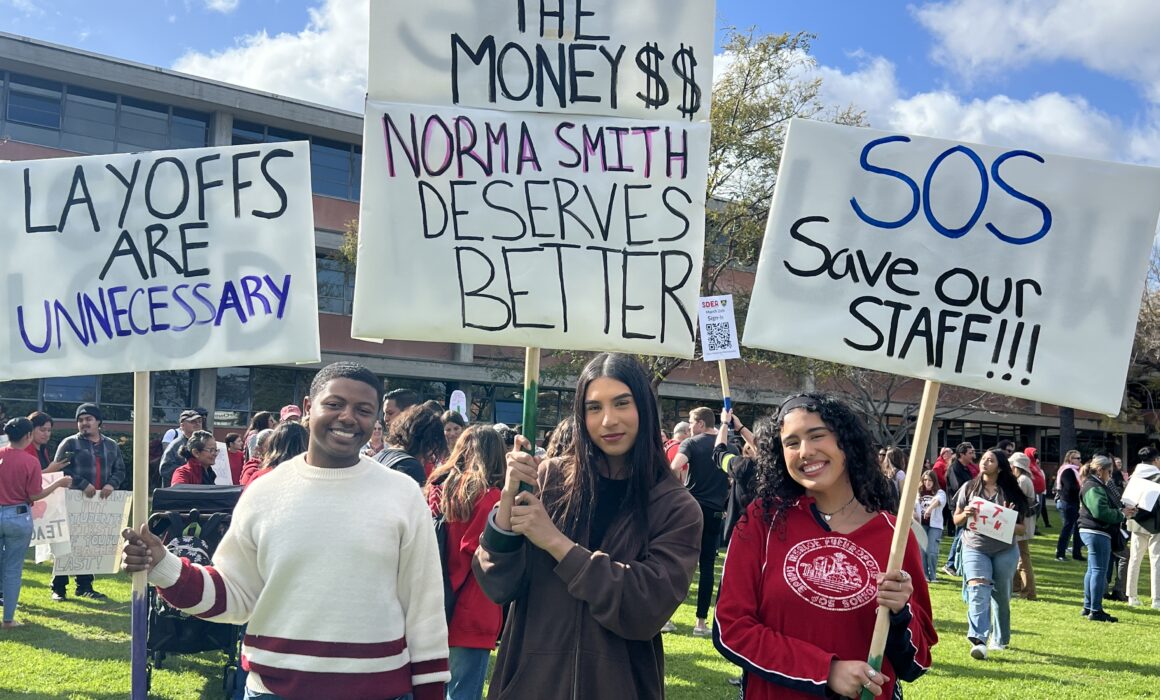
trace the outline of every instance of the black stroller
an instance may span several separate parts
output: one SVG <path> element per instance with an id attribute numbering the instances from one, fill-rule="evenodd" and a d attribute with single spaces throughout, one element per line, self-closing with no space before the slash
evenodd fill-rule
<path id="1" fill-rule="evenodd" d="M 162 539 L 170 550 L 194 563 L 208 564 L 229 525 L 232 512 L 241 494 L 241 486 L 199 485 L 180 485 L 153 491 L 151 515 L 148 522 L 150 530 Z M 153 668 L 160 668 L 168 655 L 220 650 L 226 653 L 227 660 L 223 670 L 222 686 L 227 698 L 233 697 L 238 682 L 241 634 L 239 626 L 210 622 L 188 615 L 173 608 L 161 598 L 153 587 L 148 587 L 147 689 Z"/>

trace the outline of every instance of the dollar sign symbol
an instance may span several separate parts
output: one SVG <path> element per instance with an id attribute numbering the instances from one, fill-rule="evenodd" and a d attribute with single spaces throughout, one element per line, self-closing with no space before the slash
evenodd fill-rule
<path id="1" fill-rule="evenodd" d="M 692 47 L 685 47 L 682 43 L 679 51 L 673 56 L 672 65 L 674 70 L 683 82 L 681 103 L 677 108 L 680 113 L 692 120 L 694 114 L 701 108 L 701 89 L 695 79 L 695 69 L 697 62 Z"/>
<path id="2" fill-rule="evenodd" d="M 647 43 L 638 51 L 635 62 L 646 77 L 645 93 L 636 92 L 636 96 L 644 102 L 646 108 L 650 107 L 657 109 L 666 104 L 669 98 L 669 91 L 664 79 L 660 73 L 660 62 L 664 59 L 664 55 L 659 49 L 657 43 Z"/>

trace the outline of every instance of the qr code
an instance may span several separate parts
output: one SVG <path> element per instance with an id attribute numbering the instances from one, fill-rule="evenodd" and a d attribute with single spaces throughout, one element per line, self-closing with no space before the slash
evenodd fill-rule
<path id="1" fill-rule="evenodd" d="M 731 336 L 729 323 L 725 322 L 721 323 L 705 323 L 707 349 L 711 353 L 726 351 L 732 348 Z"/>

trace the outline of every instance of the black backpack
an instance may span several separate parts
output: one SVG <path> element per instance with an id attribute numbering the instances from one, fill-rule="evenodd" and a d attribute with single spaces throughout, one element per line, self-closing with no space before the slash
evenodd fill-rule
<path id="1" fill-rule="evenodd" d="M 210 516 L 203 525 L 200 521 L 200 513 L 196 510 L 192 510 L 187 518 L 178 512 L 174 511 L 155 516 L 159 521 L 168 520 L 163 538 L 167 549 L 179 557 L 187 559 L 192 563 L 204 566 L 212 564 L 212 554 L 229 524 L 230 513 L 216 513 Z M 159 615 L 184 619 L 191 616 L 167 603 L 162 597 L 156 596 L 156 610 Z"/>

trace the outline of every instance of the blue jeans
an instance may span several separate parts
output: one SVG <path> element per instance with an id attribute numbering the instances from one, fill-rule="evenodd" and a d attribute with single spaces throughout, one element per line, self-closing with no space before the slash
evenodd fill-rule
<path id="1" fill-rule="evenodd" d="M 959 527 L 956 531 L 947 559 L 946 566 L 951 568 L 955 568 L 955 560 L 961 545 L 961 539 L 963 528 Z"/>
<path id="2" fill-rule="evenodd" d="M 1107 586 L 1111 553 L 1111 539 L 1108 535 L 1089 532 L 1081 532 L 1080 537 L 1088 548 L 1087 567 L 1084 580 L 1084 608 L 1093 611 L 1102 611 L 1102 599 Z"/>
<path id="3" fill-rule="evenodd" d="M 963 546 L 962 551 L 962 572 L 968 608 L 968 639 L 983 643 L 992 635 L 1000 645 L 1009 644 L 1011 635 L 1010 620 L 1010 602 L 1012 581 L 1019 558 L 1018 547 L 1012 546 L 996 554 L 985 554 L 971 547 Z M 997 628 L 992 630 L 992 611 Z M 972 579 L 986 582 L 972 584 Z"/>
<path id="4" fill-rule="evenodd" d="M 490 650 L 458 647 L 450 647 L 449 652 L 449 664 L 451 679 L 446 688 L 446 700 L 481 700 L 485 683 L 490 654 Z"/>
<path id="5" fill-rule="evenodd" d="M 923 554 L 923 564 L 924 572 L 928 581 L 936 581 L 936 575 L 937 563 L 939 556 L 939 551 L 943 529 L 924 525 L 923 527 L 927 536 L 927 547 Z"/>
<path id="6" fill-rule="evenodd" d="M 29 547 L 33 531 L 31 509 L 27 504 L 0 506 L 0 575 L 3 586 L 4 601 L 3 614 L 3 622 L 13 622 L 22 585 L 22 571 L 25 556 Z"/>
<path id="7" fill-rule="evenodd" d="M 1056 558 L 1065 557 L 1069 538 L 1072 538 L 1072 557 L 1077 558 L 1081 557 L 1081 540 L 1078 530 L 1077 522 L 1079 513 L 1078 504 L 1071 504 L 1060 501 L 1059 510 L 1063 521 L 1057 543 L 1056 552 Z"/>

